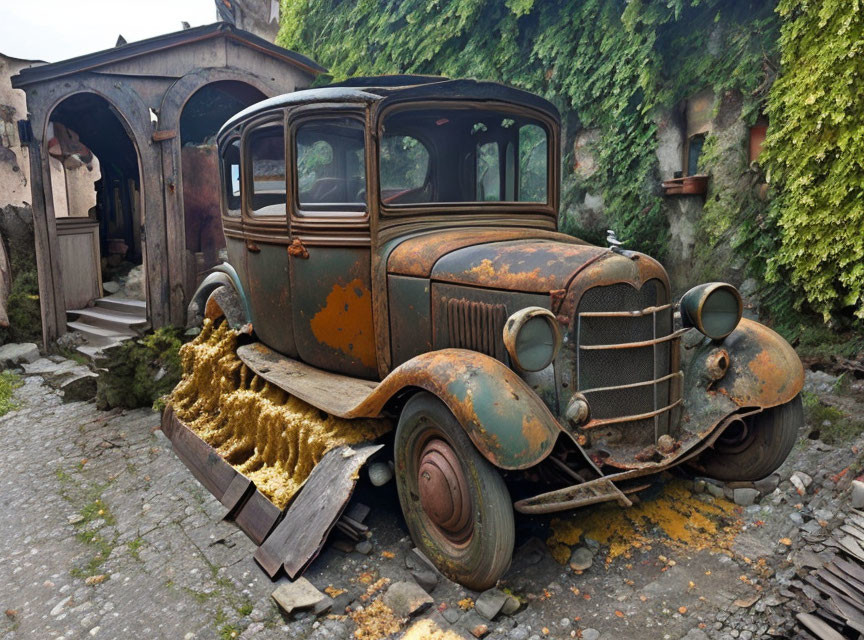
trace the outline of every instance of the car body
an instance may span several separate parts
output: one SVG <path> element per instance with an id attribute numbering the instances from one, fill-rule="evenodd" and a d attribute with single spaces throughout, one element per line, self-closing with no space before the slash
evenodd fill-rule
<path id="1" fill-rule="evenodd" d="M 229 260 L 204 279 L 190 306 L 190 318 L 223 317 L 256 340 L 239 354 L 254 371 L 322 410 L 346 418 L 400 416 L 395 453 L 400 497 L 414 540 L 446 574 L 474 587 L 492 584 L 509 562 L 508 539 L 484 540 L 507 557 L 484 574 L 478 567 L 490 558 L 465 556 L 478 527 L 465 534 L 466 521 L 483 522 L 483 484 L 490 468 L 529 478 L 541 467 L 554 468 L 552 484 L 514 502 L 522 513 L 554 512 L 612 499 L 628 506 L 628 494 L 644 486 L 638 479 L 685 462 L 706 475 L 751 480 L 771 472 L 785 457 L 799 422 L 803 369 L 793 349 L 773 330 L 741 316 L 741 298 L 731 286 L 713 282 L 688 292 L 678 306 L 665 269 L 648 255 L 622 248 L 611 233 L 609 247 L 598 247 L 558 232 L 560 146 L 559 114 L 552 103 L 526 92 L 494 83 L 415 76 L 372 77 L 280 96 L 250 107 L 227 122 L 218 135 L 222 177 L 222 218 Z M 496 483 L 496 510 L 512 511 Z M 452 419 L 470 443 L 467 449 L 446 423 Z"/>

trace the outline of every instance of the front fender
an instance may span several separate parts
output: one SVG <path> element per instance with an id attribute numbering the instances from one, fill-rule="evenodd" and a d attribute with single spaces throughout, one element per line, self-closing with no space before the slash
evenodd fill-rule
<path id="1" fill-rule="evenodd" d="M 742 319 L 736 329 L 721 342 L 715 342 L 703 337 L 694 330 L 685 338 L 682 351 L 685 377 L 685 408 L 692 421 L 697 420 L 696 424 L 714 423 L 716 416 L 725 415 L 743 408 L 771 408 L 791 401 L 803 388 L 804 370 L 800 360 L 791 345 L 770 328 L 749 319 Z M 721 374 L 724 355 L 726 359 L 725 373 Z"/>
<path id="2" fill-rule="evenodd" d="M 420 388 L 434 394 L 448 406 L 482 455 L 493 464 L 504 469 L 523 469 L 536 464 L 550 453 L 560 432 L 560 427 L 548 408 L 525 382 L 502 362 L 481 353 L 460 349 L 445 349 L 420 355 L 402 364 L 387 376 L 365 401 L 350 413 L 355 416 L 378 414 L 386 401 L 405 388 Z"/>

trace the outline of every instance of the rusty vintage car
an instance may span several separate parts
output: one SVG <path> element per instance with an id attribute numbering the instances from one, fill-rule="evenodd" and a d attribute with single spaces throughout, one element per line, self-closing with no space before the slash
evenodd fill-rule
<path id="1" fill-rule="evenodd" d="M 665 268 L 648 255 L 621 247 L 612 234 L 606 248 L 558 232 L 560 145 L 559 114 L 551 103 L 534 95 L 495 83 L 413 76 L 365 78 L 276 97 L 250 107 L 226 123 L 217 137 L 221 156 L 223 222 L 229 260 L 204 279 L 190 306 L 190 316 L 224 317 L 232 327 L 252 334 L 237 353 L 260 376 L 327 414 L 347 419 L 389 417 L 398 421 L 392 440 L 398 495 L 413 541 L 444 574 L 474 589 L 492 586 L 508 567 L 514 543 L 514 515 L 556 512 L 605 501 L 627 506 L 649 476 L 683 463 L 701 475 L 727 480 L 754 480 L 771 474 L 788 455 L 802 420 L 803 367 L 791 346 L 767 326 L 742 317 L 742 296 L 725 283 L 702 284 L 675 300 Z"/>

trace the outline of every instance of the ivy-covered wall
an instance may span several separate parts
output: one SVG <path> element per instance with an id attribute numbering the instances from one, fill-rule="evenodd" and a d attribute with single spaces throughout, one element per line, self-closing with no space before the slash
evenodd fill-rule
<path id="1" fill-rule="evenodd" d="M 562 230 L 602 243 L 604 229 L 613 227 L 626 244 L 677 265 L 679 287 L 691 279 L 735 277 L 770 301 L 765 308 L 794 315 L 802 300 L 826 314 L 854 304 L 862 316 L 862 193 L 848 180 L 862 154 L 861 117 L 850 113 L 860 87 L 861 11 L 847 11 L 846 1 L 807 2 L 764 0 L 463 0 L 282 0 L 282 24 L 277 43 L 310 55 L 329 68 L 335 80 L 351 76 L 411 72 L 502 81 L 543 95 L 559 105 L 564 132 Z M 660 182 L 668 177 L 682 141 L 678 133 L 684 101 L 704 89 L 713 92 L 712 127 L 699 166 L 711 176 L 706 199 L 663 197 Z M 747 155 L 748 131 L 768 102 L 770 152 L 765 161 L 751 164 Z M 842 222 L 857 230 L 854 241 L 831 228 L 831 211 L 840 208 Z M 818 118 L 824 99 L 837 101 L 828 120 Z M 815 135 L 822 156 L 812 154 L 803 141 Z M 841 155 L 842 149 L 858 151 L 856 161 Z M 820 233 L 820 241 L 808 244 L 807 233 Z M 800 289 L 789 290 L 787 272 Z M 784 68 L 776 86 L 782 48 Z M 773 201 L 768 200 L 767 178 L 772 184 Z"/>

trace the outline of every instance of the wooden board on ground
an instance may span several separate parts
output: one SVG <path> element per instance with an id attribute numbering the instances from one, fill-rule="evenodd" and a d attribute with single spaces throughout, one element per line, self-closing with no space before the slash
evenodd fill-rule
<path id="1" fill-rule="evenodd" d="M 246 498 L 253 489 L 255 484 L 238 472 L 228 463 L 209 445 L 177 418 L 170 406 L 163 413 L 162 430 L 169 439 L 176 454 L 199 482 L 218 500 L 227 508 L 229 513 Z"/>
<path id="2" fill-rule="evenodd" d="M 291 580 L 298 576 L 318 554 L 332 528 L 341 515 L 353 491 L 359 470 L 370 456 L 381 449 L 382 445 L 340 446 L 328 452 L 314 468 L 304 487 L 288 509 L 283 519 L 255 553 L 255 559 L 272 579 L 282 566 Z"/>
<path id="3" fill-rule="evenodd" d="M 240 505 L 233 516 L 233 520 L 256 545 L 260 545 L 271 531 L 282 513 L 282 511 L 260 492 L 256 488 L 244 503 Z"/>
<path id="4" fill-rule="evenodd" d="M 370 381 L 327 372 L 279 354 L 260 343 L 255 343 L 238 347 L 237 356 L 259 376 L 296 397 L 326 412 L 339 417 L 347 417 L 351 410 L 364 401 L 376 387 L 377 383 Z"/>

